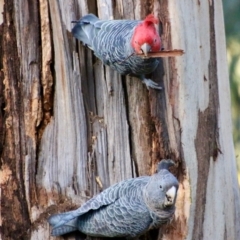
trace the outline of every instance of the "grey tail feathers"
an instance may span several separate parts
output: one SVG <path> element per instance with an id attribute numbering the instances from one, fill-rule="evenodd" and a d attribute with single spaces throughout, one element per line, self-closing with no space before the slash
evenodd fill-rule
<path id="1" fill-rule="evenodd" d="M 52 236 L 58 236 L 71 232 L 78 230 L 77 224 L 78 220 L 78 218 L 75 218 L 64 224 L 57 227 L 55 227 L 58 223 L 59 221 L 65 213 L 61 214 L 57 214 L 52 216 L 48 219 L 48 221 L 53 228 L 52 229 L 52 233 L 51 231 Z"/>
<path id="2" fill-rule="evenodd" d="M 94 23 L 100 19 L 93 14 L 88 14 L 81 18 L 72 29 L 72 33 L 74 37 L 81 41 L 91 49 L 92 49 L 91 42 L 93 38 L 94 32 L 95 32 L 94 29 L 95 28 Z M 75 22 L 77 21 L 72 21 Z"/>

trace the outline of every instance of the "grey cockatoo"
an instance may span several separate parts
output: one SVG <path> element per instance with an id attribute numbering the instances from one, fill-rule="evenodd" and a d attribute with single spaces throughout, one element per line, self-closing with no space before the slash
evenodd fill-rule
<path id="1" fill-rule="evenodd" d="M 168 171 L 169 167 L 175 163 L 171 160 L 163 160 L 159 163 L 157 173 L 151 176 L 145 176 L 129 179 L 118 183 L 108 188 L 88 201 L 76 210 L 51 216 L 48 221 L 52 226 L 52 235 L 56 236 L 77 230 L 90 236 L 101 237 L 125 237 L 128 239 L 134 238 L 141 235 L 150 229 L 157 228 L 163 224 L 167 223 L 173 217 L 175 210 L 175 204 L 178 188 L 178 182 L 174 175 Z"/>
<path id="2" fill-rule="evenodd" d="M 91 13 L 83 17 L 78 21 L 72 21 L 77 23 L 72 30 L 73 36 L 81 41 L 90 48 L 99 59 L 105 64 L 109 66 L 123 75 L 132 74 L 130 75 L 138 76 L 147 86 L 152 88 L 161 89 L 161 87 L 156 83 L 150 79 L 146 79 L 145 75 L 154 71 L 158 65 L 159 60 L 155 58 L 142 58 L 136 55 L 143 52 L 146 56 L 151 51 L 161 51 L 161 39 L 154 25 L 158 23 L 158 19 L 151 14 L 146 17 L 143 21 L 135 20 L 101 20 Z"/>

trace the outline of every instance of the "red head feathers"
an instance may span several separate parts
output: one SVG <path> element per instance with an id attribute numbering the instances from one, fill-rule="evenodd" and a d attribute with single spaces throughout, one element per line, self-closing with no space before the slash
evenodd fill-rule
<path id="1" fill-rule="evenodd" d="M 161 40 L 159 35 L 156 29 L 154 24 L 158 24 L 158 19 L 152 14 L 150 14 L 136 27 L 132 38 L 131 43 L 132 46 L 137 53 L 142 53 L 142 52 L 146 55 L 148 54 L 147 53 L 152 51 L 153 52 L 159 51 L 161 48 Z"/>
<path id="2" fill-rule="evenodd" d="M 144 20 L 144 23 L 151 24 L 158 24 L 159 22 L 159 21 L 156 17 L 155 18 L 153 14 L 149 14 Z"/>

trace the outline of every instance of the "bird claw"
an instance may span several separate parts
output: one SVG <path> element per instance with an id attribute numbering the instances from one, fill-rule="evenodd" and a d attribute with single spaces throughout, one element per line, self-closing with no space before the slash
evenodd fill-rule
<path id="1" fill-rule="evenodd" d="M 142 80 L 145 85 L 146 85 L 148 90 L 150 89 L 148 88 L 159 89 L 159 90 L 163 88 L 159 86 L 160 85 L 156 83 L 150 79 L 143 78 L 145 79 Z"/>

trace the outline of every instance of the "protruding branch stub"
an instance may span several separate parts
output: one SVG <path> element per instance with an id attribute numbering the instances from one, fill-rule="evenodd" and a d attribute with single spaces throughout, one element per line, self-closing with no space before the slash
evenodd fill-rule
<path id="1" fill-rule="evenodd" d="M 139 56 L 143 58 L 156 58 L 167 57 L 171 57 L 182 56 L 184 53 L 184 51 L 180 49 L 176 49 L 172 50 L 164 50 L 157 52 L 148 52 L 147 56 L 146 56 L 142 53 L 140 54 L 136 54 Z"/>

